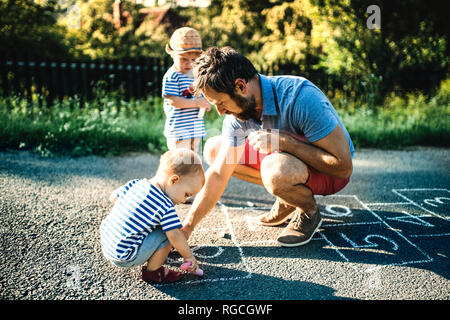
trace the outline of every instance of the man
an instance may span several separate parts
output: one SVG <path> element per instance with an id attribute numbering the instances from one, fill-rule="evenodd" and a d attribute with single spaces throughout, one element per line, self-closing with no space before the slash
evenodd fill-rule
<path id="1" fill-rule="evenodd" d="M 256 218 L 257 224 L 273 226 L 281 224 L 291 217 L 290 222 L 276 239 L 283 246 L 292 247 L 308 243 L 320 226 L 322 219 L 314 198 L 315 194 L 327 195 L 338 192 L 348 183 L 352 170 L 353 145 L 349 135 L 332 105 L 322 92 L 311 82 L 302 77 L 284 76 L 267 77 L 258 73 L 249 60 L 230 47 L 221 48 L 213 47 L 204 52 L 196 61 L 194 65 L 195 87 L 196 93 L 201 93 L 212 104 L 216 105 L 218 113 L 227 115 L 223 123 L 222 136 L 210 138 L 206 143 L 204 154 L 211 166 L 206 173 L 206 183 L 196 198 L 183 224 L 183 231 L 188 238 L 196 225 L 210 211 L 220 198 L 231 176 L 262 185 L 277 199 L 270 212 Z"/>

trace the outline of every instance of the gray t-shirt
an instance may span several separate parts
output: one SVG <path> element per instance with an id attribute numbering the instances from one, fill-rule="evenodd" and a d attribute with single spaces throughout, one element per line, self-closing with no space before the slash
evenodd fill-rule
<path id="1" fill-rule="evenodd" d="M 252 119 L 243 122 L 232 115 L 227 115 L 223 122 L 222 132 L 222 136 L 228 141 L 230 146 L 239 146 L 245 143 L 247 137 L 253 131 L 264 129 L 276 129 L 282 132 L 288 132 L 300 138 L 304 137 L 311 143 L 323 138 L 333 131 L 339 124 L 344 132 L 347 138 L 352 158 L 354 154 L 354 147 L 349 134 L 339 117 L 336 111 L 322 91 L 311 82 L 303 77 L 291 76 L 274 76 L 270 77 L 259 74 L 262 92 L 263 109 L 260 121 Z"/>

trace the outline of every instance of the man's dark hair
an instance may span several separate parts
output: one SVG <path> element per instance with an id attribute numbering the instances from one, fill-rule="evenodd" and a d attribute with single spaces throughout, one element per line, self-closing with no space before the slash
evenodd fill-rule
<path id="1" fill-rule="evenodd" d="M 196 96 L 207 87 L 209 87 L 218 92 L 226 93 L 234 98 L 235 80 L 242 77 L 247 82 L 257 75 L 257 71 L 251 62 L 247 58 L 231 47 L 225 47 L 221 48 L 215 47 L 211 47 L 195 60 L 193 69 L 195 81 L 193 85 Z"/>

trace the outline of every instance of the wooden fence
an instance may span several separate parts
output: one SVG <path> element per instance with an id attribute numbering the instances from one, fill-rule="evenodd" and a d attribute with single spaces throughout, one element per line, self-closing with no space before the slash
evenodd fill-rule
<path id="1" fill-rule="evenodd" d="M 46 102 L 48 106 L 56 99 L 62 100 L 68 97 L 78 96 L 82 102 L 92 100 L 96 85 L 101 81 L 107 90 L 118 91 L 127 99 L 145 97 L 149 95 L 160 95 L 162 87 L 162 78 L 169 65 L 169 60 L 150 58 L 135 60 L 130 59 L 121 61 L 104 60 L 98 61 L 49 61 L 21 60 L 5 60 L 0 58 L 0 82 L 1 94 L 8 96 L 12 94 L 21 95 L 31 101 L 33 95 L 36 95 L 41 103 Z"/>
<path id="2" fill-rule="evenodd" d="M 106 60 L 88 61 L 58 61 L 14 60 L 5 60 L 0 57 L 0 94 L 7 96 L 14 94 L 19 95 L 31 101 L 33 97 L 37 97 L 40 105 L 50 106 L 55 99 L 62 100 L 68 97 L 78 96 L 82 106 L 84 101 L 89 101 L 93 98 L 95 89 L 101 81 L 104 89 L 111 92 L 118 91 L 126 100 L 145 97 L 149 95 L 160 96 L 162 87 L 162 77 L 171 64 L 170 59 L 149 58 L 134 60 L 130 59 L 119 61 Z M 290 70 L 280 70 L 275 74 L 288 74 L 304 76 L 314 83 L 332 99 L 338 91 L 343 92 L 350 99 L 354 98 L 360 87 L 359 79 L 351 75 L 332 76 L 320 71 L 301 72 Z M 276 72 L 270 71 L 261 71 L 261 73 L 270 75 Z"/>

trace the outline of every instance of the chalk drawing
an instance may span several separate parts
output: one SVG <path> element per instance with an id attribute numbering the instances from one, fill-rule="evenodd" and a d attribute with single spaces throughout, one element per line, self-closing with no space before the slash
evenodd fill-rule
<path id="1" fill-rule="evenodd" d="M 390 220 L 399 221 L 401 222 L 419 225 L 426 227 L 434 227 L 434 225 L 425 221 L 417 216 L 415 216 L 411 214 L 404 210 L 401 212 L 405 215 L 404 216 L 390 217 L 385 219 Z"/>
<path id="2" fill-rule="evenodd" d="M 368 275 L 366 285 L 368 289 L 379 290 L 382 286 L 381 269 L 388 266 L 401 266 L 420 263 L 429 263 L 435 261 L 429 255 L 409 238 L 450 236 L 450 232 L 446 232 L 445 228 L 441 228 L 443 232 L 432 234 L 417 234 L 406 236 L 401 230 L 393 228 L 388 221 L 405 223 L 431 229 L 436 226 L 424 218 L 437 217 L 448 221 L 449 217 L 434 212 L 432 208 L 439 208 L 450 203 L 450 197 L 438 195 L 429 196 L 419 201 L 413 200 L 404 193 L 416 191 L 430 193 L 437 192 L 449 192 L 449 190 L 441 188 L 416 188 L 414 189 L 392 189 L 393 193 L 402 199 L 401 201 L 391 202 L 363 202 L 355 195 L 335 195 L 328 197 L 316 197 L 317 199 L 348 198 L 353 198 L 362 209 L 356 209 L 366 214 L 362 218 L 368 220 L 362 221 L 346 221 L 342 223 L 333 222 L 322 225 L 322 230 L 316 233 L 312 240 L 323 241 L 327 244 L 322 248 L 331 248 L 344 262 L 349 264 L 356 272 L 360 269 L 359 263 L 346 254 L 348 249 L 364 251 L 367 247 L 379 249 L 383 247 L 395 254 L 401 252 L 404 245 L 411 246 L 416 254 L 408 255 L 408 259 L 402 259 L 401 255 L 393 262 L 368 268 L 363 271 Z M 246 276 L 208 278 L 207 273 L 204 278 L 189 281 L 185 281 L 177 284 L 186 284 L 241 280 L 247 280 L 252 278 L 252 270 L 248 260 L 244 254 L 242 246 L 261 245 L 280 246 L 274 239 L 256 239 L 252 241 L 238 241 L 231 221 L 242 223 L 242 218 L 251 232 L 256 232 L 257 228 L 252 221 L 252 216 L 245 214 L 239 219 L 231 219 L 228 211 L 229 207 L 218 201 L 222 213 L 225 217 L 226 226 L 200 229 L 195 231 L 210 231 L 228 230 L 231 240 L 239 255 L 240 263 Z M 347 232 L 335 231 L 334 236 L 339 235 L 349 247 L 336 246 L 330 239 L 328 232 L 333 232 L 333 228 L 345 228 L 353 226 L 360 226 L 367 225 L 373 231 L 380 226 L 380 230 L 389 231 L 391 236 L 396 235 L 394 239 L 376 232 L 360 236 L 359 241 Z M 354 208 L 338 203 L 326 204 L 321 213 L 325 218 L 340 218 L 351 217 L 355 220 Z M 194 255 L 200 259 L 200 265 L 206 260 L 219 257 L 223 254 L 224 248 L 212 243 L 197 245 L 192 250 Z M 398 205 L 402 210 L 392 217 L 380 216 L 370 207 L 385 206 Z M 411 205 L 420 209 L 429 214 L 417 215 L 402 207 Z M 232 207 L 233 210 L 239 209 L 244 210 L 267 210 L 267 208 L 252 206 L 246 207 Z M 215 248 L 214 252 L 208 255 L 200 252 L 204 247 Z M 409 251 L 403 251 L 403 255 L 409 254 Z"/>
<path id="3" fill-rule="evenodd" d="M 417 207 L 422 209 L 431 214 L 435 216 L 449 221 L 450 217 L 446 217 L 439 214 L 414 201 L 403 194 L 401 193 L 404 192 L 410 192 L 419 191 L 417 192 L 424 191 L 429 192 L 436 191 L 450 193 L 449 189 L 439 188 L 416 188 L 412 189 L 392 189 L 392 192 L 400 197 L 404 199 L 409 203 Z M 438 203 L 443 202 L 440 198 Z M 442 199 L 447 197 L 441 197 Z M 424 199 L 427 200 L 432 200 L 430 199 Z M 434 200 L 436 202 L 437 202 L 435 198 Z"/>
<path id="4" fill-rule="evenodd" d="M 370 248 L 379 247 L 379 244 L 372 242 L 371 239 L 376 238 L 384 240 L 391 243 L 392 245 L 392 249 L 393 251 L 397 251 L 399 247 L 398 246 L 396 242 L 391 239 L 388 238 L 381 235 L 376 235 L 378 234 L 372 235 L 367 235 L 363 240 L 363 241 L 368 244 L 363 244 L 359 245 L 357 244 L 353 241 L 348 238 L 345 234 L 340 232 L 341 237 L 349 243 L 354 248 Z"/>
<path id="5" fill-rule="evenodd" d="M 436 197 L 433 199 L 427 199 L 423 200 L 423 202 L 431 206 L 435 207 L 439 207 L 440 204 L 444 204 L 444 199 L 448 201 L 450 198 L 446 197 Z"/>
<path id="6" fill-rule="evenodd" d="M 193 255 L 201 259 L 208 259 L 215 258 L 219 256 L 223 253 L 224 249 L 220 246 L 217 246 L 213 244 L 209 244 L 207 245 L 198 245 L 191 249 Z M 206 255 L 198 253 L 197 251 L 203 248 L 207 248 L 205 247 L 212 247 L 217 249 L 217 252 L 214 254 L 210 255 Z"/>
<path id="7" fill-rule="evenodd" d="M 335 204 L 333 205 L 328 205 L 325 207 L 325 211 L 327 212 L 322 212 L 320 213 L 324 216 L 335 217 L 344 217 L 351 216 L 353 215 L 351 209 L 346 206 L 342 205 Z"/>

